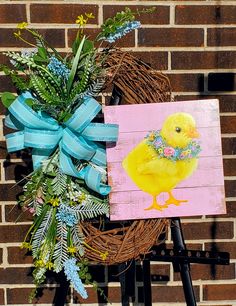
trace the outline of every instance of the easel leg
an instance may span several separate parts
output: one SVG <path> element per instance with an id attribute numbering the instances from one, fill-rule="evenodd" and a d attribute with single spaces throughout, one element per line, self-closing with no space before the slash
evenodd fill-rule
<path id="1" fill-rule="evenodd" d="M 146 259 L 144 259 L 143 262 L 143 290 L 144 302 L 144 306 L 151 306 L 152 304 L 152 296 L 151 281 L 150 264 L 150 260 Z"/>
<path id="2" fill-rule="evenodd" d="M 121 286 L 121 294 L 122 306 L 129 306 L 129 301 L 131 296 L 132 300 L 135 296 L 136 276 L 136 264 L 134 259 L 132 262 L 124 263 L 119 264 L 119 279 Z"/>
<path id="3" fill-rule="evenodd" d="M 187 306 L 197 306 L 191 278 L 190 271 L 190 265 L 187 263 L 179 263 L 179 262 L 173 264 L 175 269 L 179 271 L 181 275 L 185 297 L 186 302 Z M 181 251 L 186 249 L 184 241 L 183 236 L 180 220 L 179 218 L 172 218 L 171 221 L 172 222 L 171 227 L 172 238 L 174 246 L 175 251 Z"/>

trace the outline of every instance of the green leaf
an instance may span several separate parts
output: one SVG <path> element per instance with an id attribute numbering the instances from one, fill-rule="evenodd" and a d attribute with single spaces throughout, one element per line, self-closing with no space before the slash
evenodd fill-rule
<path id="1" fill-rule="evenodd" d="M 94 43 L 93 42 L 89 40 L 85 40 L 83 50 L 84 53 L 91 52 L 89 51 L 93 50 L 94 46 Z"/>
<path id="2" fill-rule="evenodd" d="M 38 53 L 40 57 L 44 59 L 48 59 L 47 54 L 47 50 L 46 52 L 45 48 L 41 47 L 38 48 Z"/>
<path id="3" fill-rule="evenodd" d="M 84 36 L 80 44 L 74 59 L 73 62 L 72 68 L 68 79 L 67 86 L 68 91 L 69 93 L 75 76 L 78 64 L 81 54 L 85 40 L 85 36 Z"/>
<path id="4" fill-rule="evenodd" d="M 26 98 L 28 99 L 25 99 L 25 103 L 29 106 L 32 107 L 34 104 L 34 99 L 30 98 Z"/>
<path id="5" fill-rule="evenodd" d="M 13 103 L 16 98 L 16 96 L 9 92 L 4 92 L 3 94 L 2 92 L 1 98 L 3 105 L 7 108 Z"/>

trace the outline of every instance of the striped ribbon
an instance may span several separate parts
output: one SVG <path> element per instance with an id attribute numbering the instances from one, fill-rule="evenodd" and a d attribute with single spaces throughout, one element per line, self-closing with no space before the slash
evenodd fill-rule
<path id="1" fill-rule="evenodd" d="M 46 114 L 41 112 L 36 112 L 24 102 L 29 98 L 35 99 L 30 92 L 26 92 L 18 96 L 8 109 L 10 113 L 6 116 L 5 125 L 18 131 L 13 133 L 6 135 L 6 140 L 8 152 L 16 151 L 29 147 L 33 148 L 32 155 L 34 169 L 40 167 L 42 161 L 48 158 L 55 150 L 59 145 L 59 167 L 63 173 L 79 178 L 84 179 L 88 187 L 97 192 L 103 195 L 107 195 L 110 191 L 110 186 L 106 185 L 102 183 L 102 175 L 97 166 L 102 167 L 106 167 L 106 155 L 105 148 L 99 142 L 116 142 L 118 135 L 118 126 L 114 124 L 92 123 L 93 118 L 98 114 L 101 109 L 101 105 L 92 97 L 85 97 L 82 103 L 68 120 L 61 125 L 54 119 Z M 81 170 L 77 170 L 84 161 L 90 161 Z M 75 167 L 74 160 L 77 162 Z"/>

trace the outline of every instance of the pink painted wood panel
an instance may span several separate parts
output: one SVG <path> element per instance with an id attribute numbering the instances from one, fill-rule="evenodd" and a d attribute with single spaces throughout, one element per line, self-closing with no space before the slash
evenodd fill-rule
<path id="1" fill-rule="evenodd" d="M 119 220 L 181 216 L 189 216 L 211 214 L 220 214 L 225 213 L 225 203 L 221 140 L 219 114 L 219 102 L 215 99 L 210 100 L 202 100 L 178 102 L 156 103 L 137 105 L 107 106 L 104 110 L 105 121 L 108 123 L 115 123 L 119 124 L 119 136 L 118 141 L 115 146 L 107 147 L 108 175 L 108 182 L 112 188 L 110 195 L 110 216 L 111 220 Z M 123 159 L 142 141 L 149 131 L 161 129 L 164 121 L 170 115 L 178 112 L 185 112 L 192 115 L 196 122 L 197 129 L 200 134 L 200 143 L 202 151 L 199 156 L 197 170 L 188 178 L 179 182 L 172 191 L 173 195 L 179 199 L 187 199 L 188 203 L 182 203 L 178 206 L 172 204 L 160 211 L 156 209 L 146 210 L 144 209 L 151 205 L 152 199 L 152 195 L 139 189 L 132 179 L 126 172 L 122 166 Z M 164 203 L 168 196 L 166 192 L 160 192 L 157 197 L 158 203 Z"/>

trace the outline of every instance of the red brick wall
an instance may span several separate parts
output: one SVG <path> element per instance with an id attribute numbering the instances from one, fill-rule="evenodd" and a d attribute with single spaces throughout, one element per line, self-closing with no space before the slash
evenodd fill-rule
<path id="1" fill-rule="evenodd" d="M 24 45 L 15 39 L 12 34 L 18 22 L 26 21 L 33 27 L 41 30 L 52 44 L 63 52 L 69 51 L 76 29 L 74 22 L 77 16 L 84 12 L 92 12 L 97 16 L 88 27 L 88 31 L 92 36 L 103 20 L 125 6 L 129 6 L 133 8 L 156 5 L 157 9 L 153 14 L 141 16 L 142 28 L 135 33 L 131 33 L 119 43 L 119 46 L 132 51 L 155 68 L 160 69 L 169 75 L 173 90 L 173 95 L 176 100 L 217 97 L 220 101 L 224 162 L 226 198 L 228 214 L 215 217 L 187 218 L 182 220 L 185 238 L 189 248 L 203 250 L 230 251 L 231 261 L 229 266 L 213 266 L 192 265 L 192 278 L 199 306 L 208 305 L 236 306 L 236 286 L 235 273 L 236 251 L 235 223 L 236 209 L 236 16 L 236 0 L 209 1 L 201 0 L 123 1 L 119 0 L 95 1 L 53 0 L 29 1 L 20 1 L 2 0 L 0 4 L 0 62 L 5 63 L 6 59 L 1 52 L 8 50 L 18 50 Z M 32 288 L 31 265 L 31 256 L 25 256 L 19 246 L 30 223 L 30 217 L 25 217 L 14 223 L 20 212 L 14 207 L 16 196 L 21 190 L 20 186 L 13 187 L 17 175 L 25 173 L 29 162 L 25 156 L 23 162 L 17 154 L 7 155 L 2 129 L 2 121 L 4 117 L 4 110 L 1 105 L 0 113 L 0 305 L 28 305 L 28 294 Z M 162 276 L 162 281 L 153 284 L 153 304 L 158 305 L 185 305 L 180 279 L 168 263 L 152 264 L 152 273 Z M 93 276 L 103 286 L 109 285 L 107 291 L 109 300 L 116 305 L 120 305 L 120 291 L 115 268 L 93 267 Z M 36 302 L 42 305 L 52 305 L 58 277 L 50 274 L 42 295 Z M 6 77 L 0 74 L 0 92 L 14 90 Z M 89 299 L 85 303 L 98 303 L 96 292 L 89 288 Z M 75 295 L 68 295 L 69 305 L 76 305 L 82 301 Z"/>

